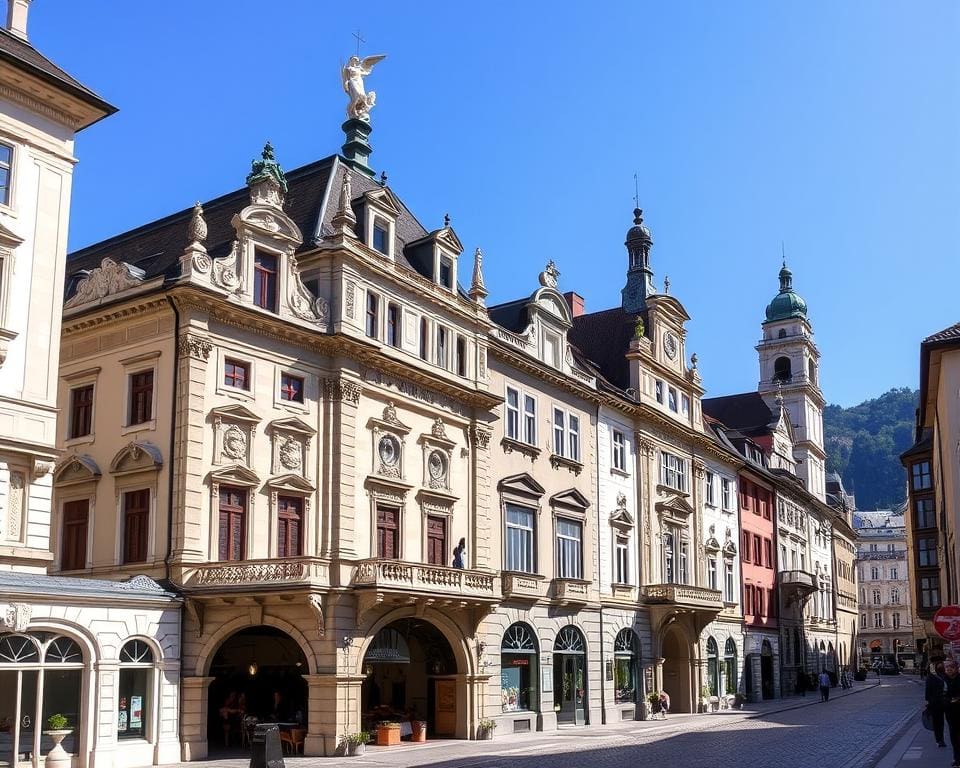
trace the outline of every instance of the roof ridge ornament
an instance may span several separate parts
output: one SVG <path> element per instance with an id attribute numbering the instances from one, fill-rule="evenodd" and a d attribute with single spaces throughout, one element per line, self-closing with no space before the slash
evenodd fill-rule
<path id="1" fill-rule="evenodd" d="M 371 74 L 375 65 L 387 57 L 384 55 L 378 55 L 368 56 L 361 59 L 359 55 L 352 56 L 341 70 L 342 86 L 349 99 L 346 111 L 349 119 L 357 119 L 366 122 L 370 121 L 369 114 L 376 102 L 376 91 L 366 92 L 363 78 Z"/>
<path id="2" fill-rule="evenodd" d="M 207 240 L 208 228 L 203 215 L 203 209 L 201 204 L 198 200 L 194 205 L 190 222 L 188 228 L 188 240 L 190 244 L 203 248 L 203 243 Z"/>
<path id="3" fill-rule="evenodd" d="M 539 274 L 539 281 L 541 286 L 553 289 L 557 289 L 558 285 L 558 279 L 561 274 L 557 268 L 554 261 L 551 258 L 548 262 L 544 270 Z"/>
<path id="4" fill-rule="evenodd" d="M 489 295 L 485 285 L 482 271 L 483 253 L 478 246 L 475 251 L 472 281 L 468 294 L 471 299 L 480 306 L 484 306 L 486 297 Z"/>
<path id="5" fill-rule="evenodd" d="M 337 234 L 346 237 L 358 239 L 354 229 L 357 219 L 352 208 L 352 197 L 351 176 L 349 168 L 344 167 L 337 210 L 332 219 L 332 223 Z"/>
<path id="6" fill-rule="evenodd" d="M 261 159 L 252 161 L 251 171 L 246 178 L 246 182 L 250 189 L 251 202 L 257 204 L 265 204 L 281 208 L 288 188 L 284 172 L 276 160 L 271 142 L 267 141 L 261 153 Z"/>

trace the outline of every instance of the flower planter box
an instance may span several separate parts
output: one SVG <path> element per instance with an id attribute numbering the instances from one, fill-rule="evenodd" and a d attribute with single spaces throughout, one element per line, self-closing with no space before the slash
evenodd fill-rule
<path id="1" fill-rule="evenodd" d="M 427 721 L 411 721 L 412 730 L 411 741 L 416 742 L 425 742 L 427 739 Z"/>
<path id="2" fill-rule="evenodd" d="M 365 754 L 366 743 L 350 743 L 347 747 L 347 754 L 350 756 L 357 756 Z"/>
<path id="3" fill-rule="evenodd" d="M 400 727 L 398 723 L 397 725 L 380 725 L 377 729 L 377 746 L 391 746 L 400 744 Z"/>
<path id="4" fill-rule="evenodd" d="M 490 728 L 479 728 L 478 731 L 478 740 L 493 740 L 494 729 Z"/>

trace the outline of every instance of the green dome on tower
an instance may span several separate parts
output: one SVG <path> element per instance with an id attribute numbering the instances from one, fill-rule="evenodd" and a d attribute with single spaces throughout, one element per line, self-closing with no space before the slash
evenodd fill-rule
<path id="1" fill-rule="evenodd" d="M 792 273 L 784 263 L 779 273 L 780 285 L 780 291 L 766 307 L 766 318 L 765 323 L 769 323 L 794 318 L 807 318 L 807 305 L 803 298 L 794 292 L 792 285 Z"/>

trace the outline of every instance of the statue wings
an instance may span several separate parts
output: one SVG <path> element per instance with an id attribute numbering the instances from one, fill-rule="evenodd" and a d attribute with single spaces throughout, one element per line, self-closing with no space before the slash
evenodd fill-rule
<path id="1" fill-rule="evenodd" d="M 371 74 L 373 67 L 382 60 L 386 58 L 386 55 L 374 55 L 363 58 L 360 63 L 362 74 L 365 76 Z"/>

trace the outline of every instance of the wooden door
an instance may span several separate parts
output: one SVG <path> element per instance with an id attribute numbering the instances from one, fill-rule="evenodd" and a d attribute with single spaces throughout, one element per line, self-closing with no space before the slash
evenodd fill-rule
<path id="1" fill-rule="evenodd" d="M 457 701 L 456 680 L 448 679 L 436 679 L 434 682 L 436 691 L 435 702 L 435 733 L 439 735 L 454 736 L 456 732 L 457 718 Z"/>
<path id="2" fill-rule="evenodd" d="M 427 560 L 430 565 L 448 565 L 446 552 L 447 548 L 446 543 L 446 518 L 435 516 L 429 516 L 427 520 Z"/>
<path id="3" fill-rule="evenodd" d="M 395 508 L 383 507 L 377 507 L 377 533 L 378 557 L 382 559 L 399 559 L 399 510 Z"/>

